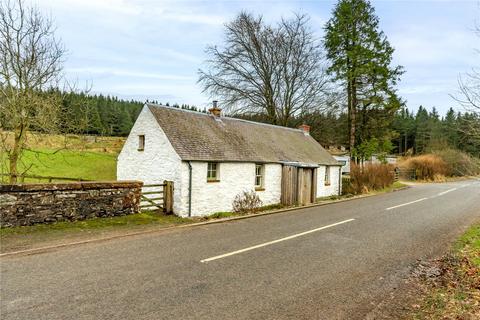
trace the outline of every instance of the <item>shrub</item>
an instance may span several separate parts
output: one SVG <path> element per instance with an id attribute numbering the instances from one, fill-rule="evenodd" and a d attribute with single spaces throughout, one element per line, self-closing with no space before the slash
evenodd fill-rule
<path id="1" fill-rule="evenodd" d="M 351 163 L 349 182 L 346 178 L 344 181 L 344 193 L 359 194 L 368 192 L 374 190 L 384 189 L 394 183 L 394 169 L 393 165 L 387 164 L 366 164 L 362 166 Z"/>
<path id="2" fill-rule="evenodd" d="M 253 213 L 258 212 L 261 206 L 262 206 L 262 202 L 257 194 L 253 191 L 244 191 L 236 196 L 234 200 L 232 205 L 233 211 L 240 214 Z"/>
<path id="3" fill-rule="evenodd" d="M 457 176 L 476 175 L 480 174 L 480 160 L 477 159 L 462 151 L 448 148 L 444 149 L 431 152 L 435 155 L 439 156 L 446 163 L 448 176 Z"/>
<path id="4" fill-rule="evenodd" d="M 355 191 L 354 191 L 352 186 L 350 177 L 348 176 L 342 176 L 342 195 L 348 195 L 355 194 Z"/>
<path id="5" fill-rule="evenodd" d="M 415 175 L 417 179 L 423 180 L 436 181 L 441 181 L 448 173 L 448 168 L 447 164 L 440 156 L 432 154 L 428 154 L 407 158 L 400 163 L 400 166 L 407 169 L 415 171 Z"/>

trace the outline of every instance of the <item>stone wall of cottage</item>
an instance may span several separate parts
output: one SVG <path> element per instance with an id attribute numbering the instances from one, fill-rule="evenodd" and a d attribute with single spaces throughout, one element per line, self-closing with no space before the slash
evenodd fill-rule
<path id="1" fill-rule="evenodd" d="M 330 184 L 325 184 L 326 166 L 322 165 L 317 169 L 317 198 L 325 197 L 330 196 L 337 195 L 341 194 L 341 187 L 342 189 L 341 182 L 342 184 L 341 177 L 341 166 L 329 166 L 330 174 Z"/>
<path id="2" fill-rule="evenodd" d="M 162 129 L 147 106 L 145 106 L 139 115 L 118 157 L 117 166 L 117 180 L 136 180 L 144 182 L 144 184 L 161 184 L 165 180 L 174 181 L 174 213 L 185 211 L 185 204 L 181 203 L 180 194 L 183 188 L 188 188 L 188 185 L 182 185 L 180 179 L 181 171 L 180 167 L 182 162 Z M 138 150 L 139 142 L 139 135 L 145 135 L 145 143 L 144 150 Z M 145 189 L 144 191 L 153 191 Z"/>
<path id="3" fill-rule="evenodd" d="M 0 185 L 0 227 L 23 226 L 61 221 L 71 221 L 82 220 L 97 217 L 109 217 L 132 214 L 139 212 L 139 207 L 142 183 L 137 181 L 124 181 L 120 182 L 89 182 L 46 184 Z"/>
<path id="4" fill-rule="evenodd" d="M 236 196 L 246 191 L 255 191 L 264 205 L 276 204 L 280 203 L 281 191 L 281 183 L 282 165 L 278 164 L 264 164 L 264 185 L 262 190 L 255 190 L 255 163 L 233 162 L 220 162 L 218 169 L 219 178 L 217 182 L 207 182 L 207 162 L 191 162 L 192 168 L 192 216 L 203 216 L 218 212 L 232 211 L 232 203 Z M 187 162 L 184 162 L 182 166 L 182 178 L 180 183 L 184 186 L 180 191 L 175 187 L 175 192 L 179 192 L 181 205 L 177 207 L 175 214 L 182 216 L 188 216 L 188 201 L 189 193 L 188 189 L 189 181 L 189 168 Z"/>

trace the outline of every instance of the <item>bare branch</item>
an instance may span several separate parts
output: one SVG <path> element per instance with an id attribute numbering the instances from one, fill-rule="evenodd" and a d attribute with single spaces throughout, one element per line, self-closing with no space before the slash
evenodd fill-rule
<path id="1" fill-rule="evenodd" d="M 242 11 L 235 20 L 225 26 L 225 42 L 224 47 L 220 48 L 213 46 L 208 47 L 206 51 L 210 58 L 206 62 L 208 70 L 199 70 L 199 82 L 203 85 L 204 91 L 222 99 L 224 104 L 231 113 L 265 114 L 270 122 L 276 124 L 287 125 L 290 118 L 315 110 L 324 105 L 327 81 L 322 64 L 323 59 L 319 43 L 308 26 L 308 17 L 304 15 L 296 15 L 291 19 L 283 19 L 275 26 L 266 25 L 261 16 L 257 17 Z"/>

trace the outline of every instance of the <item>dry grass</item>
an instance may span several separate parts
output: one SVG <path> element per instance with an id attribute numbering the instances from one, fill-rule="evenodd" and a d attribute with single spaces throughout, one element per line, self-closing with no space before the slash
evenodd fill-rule
<path id="1" fill-rule="evenodd" d="M 443 257 L 428 264 L 422 267 L 429 272 L 421 272 L 420 275 L 422 279 L 421 285 L 425 294 L 413 307 L 416 311 L 408 318 L 421 319 L 480 319 L 480 225 L 475 225 L 469 230 L 458 240 L 452 253 L 448 254 Z"/>
<path id="2" fill-rule="evenodd" d="M 480 174 L 480 160 L 473 157 L 468 154 L 458 150 L 452 149 L 447 149 L 432 151 L 433 154 L 440 157 L 447 165 L 447 176 L 471 176 Z"/>
<path id="3" fill-rule="evenodd" d="M 461 151 L 453 149 L 444 149 L 440 150 L 432 151 L 433 153 L 416 156 L 403 158 L 398 164 L 402 168 L 415 171 L 417 179 L 427 181 L 444 182 L 447 177 L 473 176 L 480 174 L 480 160 L 473 157 Z"/>
<path id="4" fill-rule="evenodd" d="M 385 164 L 365 164 L 363 167 L 352 163 L 350 171 L 350 180 L 348 184 L 344 186 L 344 193 L 357 194 L 367 193 L 371 191 L 384 189 L 390 186 L 394 183 L 394 169 L 393 165 Z"/>
<path id="5" fill-rule="evenodd" d="M 101 152 L 104 153 L 118 154 L 123 146 L 124 142 L 126 138 L 122 137 L 109 137 L 99 136 L 77 135 L 54 135 L 31 132 L 27 132 L 27 149 L 40 149 L 59 150 L 63 149 L 79 151 Z M 2 134 L 7 135 L 7 144 L 13 144 L 13 135 L 9 132 L 2 132 Z"/>
<path id="6" fill-rule="evenodd" d="M 432 154 L 425 154 L 427 155 L 422 155 L 403 159 L 399 164 L 399 166 L 410 170 L 415 170 L 416 175 L 417 179 L 429 181 L 444 181 L 446 175 L 448 175 L 448 165 L 440 156 Z"/>

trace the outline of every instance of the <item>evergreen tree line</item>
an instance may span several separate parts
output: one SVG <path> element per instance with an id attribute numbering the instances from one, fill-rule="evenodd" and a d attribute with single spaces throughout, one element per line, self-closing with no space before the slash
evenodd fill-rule
<path id="1" fill-rule="evenodd" d="M 132 100 L 124 100 L 113 96 L 98 94 L 100 95 L 89 95 L 83 92 L 79 93 L 72 92 L 64 94 L 62 101 L 64 110 L 63 114 L 67 117 L 79 120 L 84 119 L 83 123 L 80 124 L 76 132 L 80 134 L 114 136 L 127 136 L 131 129 L 143 106 L 143 103 Z"/>
<path id="2" fill-rule="evenodd" d="M 478 115 L 466 112 L 462 113 L 450 108 L 444 117 L 440 115 L 434 106 L 430 111 L 421 105 L 415 113 L 404 107 L 394 115 L 393 120 L 386 130 L 390 133 L 385 138 L 389 147 L 387 152 L 403 155 L 425 153 L 434 149 L 453 148 L 469 153 L 480 158 L 480 140 L 473 138 L 469 133 L 469 123 L 480 120 Z M 110 95 L 88 95 L 84 93 L 67 93 L 63 99 L 63 104 L 67 112 L 68 117 L 79 119 L 86 118 L 85 124 L 79 133 L 83 134 L 113 136 L 127 136 L 145 103 L 133 100 L 124 100 Z M 326 147 L 332 146 L 337 147 L 343 146 L 348 147 L 349 142 L 348 119 L 347 112 L 332 111 L 317 111 L 302 117 L 292 117 L 287 126 L 296 127 L 303 123 L 311 125 L 311 135 L 321 144 Z M 246 115 L 239 114 L 234 117 L 260 122 L 269 123 L 268 117 L 262 114 Z M 185 104 L 171 104 L 167 102 L 166 106 L 206 113 L 207 109 Z M 157 104 L 163 104 L 154 100 L 150 101 L 146 102 Z"/>
<path id="3" fill-rule="evenodd" d="M 393 120 L 386 128 L 387 135 L 383 138 L 379 138 L 377 142 L 385 147 L 381 151 L 393 154 L 404 155 L 421 154 L 436 150 L 451 148 L 466 152 L 480 158 L 480 140 L 470 135 L 470 123 L 480 120 L 480 116 L 467 112 L 456 112 L 453 108 L 449 109 L 445 116 L 440 116 L 435 106 L 429 111 L 421 105 L 415 113 L 407 108 L 403 108 L 394 114 Z M 298 127 L 302 122 L 311 126 L 310 134 L 324 147 L 348 147 L 349 142 L 348 119 L 348 114 L 344 112 L 327 111 L 329 112 L 316 112 L 302 118 L 294 118 L 290 120 L 289 127 Z M 268 123 L 268 118 L 257 115 L 255 116 L 238 116 L 244 119 Z"/>
<path id="4" fill-rule="evenodd" d="M 421 105 L 415 114 L 407 109 L 403 109 L 396 114 L 392 123 L 392 128 L 396 134 L 392 141 L 394 148 L 394 152 L 400 154 L 420 154 L 436 150 L 441 150 L 447 148 L 454 148 L 468 153 L 476 157 L 480 157 L 480 139 L 472 135 L 470 125 L 472 122 L 480 123 L 480 116 L 477 114 L 466 112 L 465 113 L 457 112 L 451 107 L 444 117 L 440 117 L 435 107 L 430 112 Z"/>
<path id="5" fill-rule="evenodd" d="M 64 123 L 69 123 L 69 119 L 75 119 L 78 130 L 64 130 L 81 134 L 111 136 L 126 136 L 128 135 L 142 108 L 145 103 L 134 100 L 124 100 L 114 96 L 106 95 L 89 95 L 83 92 L 79 93 L 72 92 L 63 94 L 62 100 Z M 164 105 L 183 109 L 207 113 L 206 109 L 202 109 L 186 104 L 172 104 L 167 103 Z M 150 101 L 145 101 L 156 104 L 163 104 L 154 100 Z M 36 128 L 37 131 L 42 131 L 42 128 Z"/>

